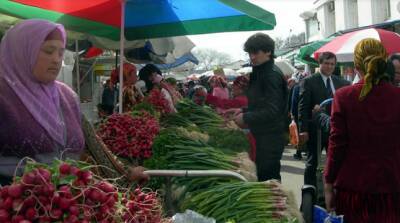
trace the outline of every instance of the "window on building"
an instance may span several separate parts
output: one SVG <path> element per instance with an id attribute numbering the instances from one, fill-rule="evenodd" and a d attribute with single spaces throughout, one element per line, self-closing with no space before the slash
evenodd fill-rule
<path id="1" fill-rule="evenodd" d="M 372 0 L 372 14 L 373 22 L 374 24 L 383 22 L 389 19 L 390 19 L 391 15 L 390 10 L 390 0 L 383 0 L 385 1 L 379 0 Z"/>
<path id="2" fill-rule="evenodd" d="M 319 23 L 316 17 L 314 17 L 307 20 L 307 36 L 310 37 L 314 36 L 319 34 Z"/>
<path id="3" fill-rule="evenodd" d="M 345 8 L 345 12 L 346 26 L 345 28 L 348 29 L 358 27 L 358 1 L 356 0 L 347 0 L 347 4 Z"/>

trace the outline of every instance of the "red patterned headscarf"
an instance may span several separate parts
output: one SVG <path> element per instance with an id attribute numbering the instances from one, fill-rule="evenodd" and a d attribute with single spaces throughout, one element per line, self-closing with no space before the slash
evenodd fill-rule
<path id="1" fill-rule="evenodd" d="M 132 64 L 128 63 L 124 63 L 123 66 L 123 76 L 125 80 L 131 72 L 132 72 L 136 73 L 137 71 L 136 66 Z M 111 82 L 110 84 L 114 85 L 119 82 L 119 67 L 115 69 L 114 69 L 111 74 L 110 81 Z"/>

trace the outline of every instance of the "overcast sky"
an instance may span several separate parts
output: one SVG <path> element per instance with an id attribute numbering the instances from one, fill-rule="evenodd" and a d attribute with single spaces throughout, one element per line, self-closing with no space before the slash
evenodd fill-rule
<path id="1" fill-rule="evenodd" d="M 279 37 L 284 38 L 290 36 L 290 30 L 292 30 L 291 34 L 297 34 L 305 31 L 305 23 L 299 15 L 304 11 L 312 9 L 313 3 L 316 0 L 247 0 L 250 2 L 258 6 L 275 14 L 277 24 L 274 30 L 264 32 L 274 38 Z M 211 48 L 221 52 L 225 52 L 232 56 L 232 58 L 236 60 L 241 59 L 245 59 L 246 55 L 242 49 L 243 44 L 247 38 L 255 32 L 230 32 L 226 33 L 210 34 L 189 36 L 191 40 L 195 43 L 197 48 Z"/>

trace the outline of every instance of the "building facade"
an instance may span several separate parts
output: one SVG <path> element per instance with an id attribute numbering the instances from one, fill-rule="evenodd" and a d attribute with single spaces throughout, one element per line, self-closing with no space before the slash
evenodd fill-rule
<path id="1" fill-rule="evenodd" d="M 306 43 L 325 38 L 339 31 L 365 26 L 382 23 L 382 22 L 400 19 L 400 0 L 316 0 L 313 5 L 314 5 L 313 9 L 304 12 L 299 16 L 304 19 L 306 28 Z"/>

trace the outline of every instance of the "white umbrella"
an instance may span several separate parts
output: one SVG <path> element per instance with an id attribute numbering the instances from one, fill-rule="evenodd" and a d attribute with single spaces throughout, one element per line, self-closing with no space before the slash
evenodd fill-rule
<path id="1" fill-rule="evenodd" d="M 277 60 L 279 59 L 275 60 L 275 64 L 277 65 L 285 76 L 290 76 L 297 71 L 295 67 L 292 66 L 288 60 Z"/>
<path id="2" fill-rule="evenodd" d="M 276 61 L 275 59 L 275 64 L 279 67 L 283 74 L 289 76 L 297 71 L 295 67 L 292 66 L 289 62 L 290 61 L 285 60 L 281 60 L 277 59 Z M 244 74 L 251 73 L 252 71 L 252 67 L 244 67 L 240 69 L 236 71 L 236 72 L 240 74 Z"/>

